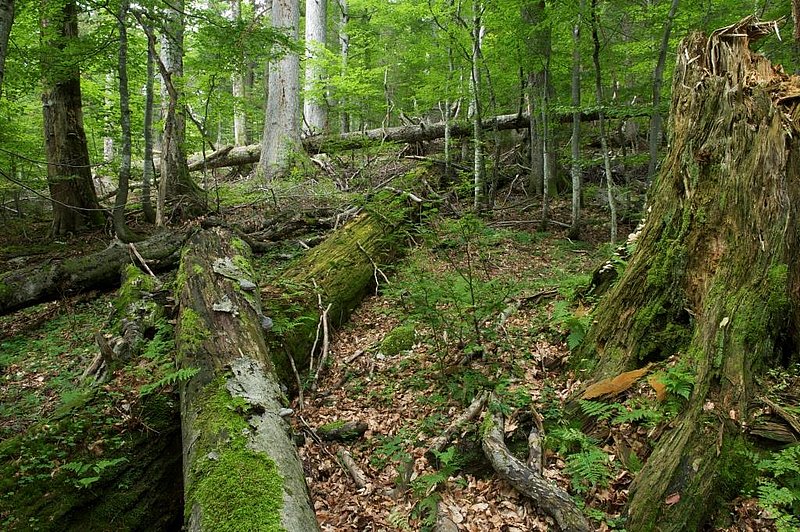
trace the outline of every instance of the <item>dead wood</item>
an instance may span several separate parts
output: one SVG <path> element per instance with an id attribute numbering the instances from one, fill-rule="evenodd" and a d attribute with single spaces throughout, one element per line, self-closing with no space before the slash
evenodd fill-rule
<path id="1" fill-rule="evenodd" d="M 537 472 L 510 453 L 504 442 L 503 432 L 504 422 L 502 414 L 498 413 L 490 413 L 491 419 L 485 424 L 482 439 L 482 446 L 485 454 L 500 477 L 508 482 L 521 493 L 531 498 L 538 508 L 554 519 L 560 530 L 565 531 L 587 532 L 592 530 L 588 522 L 569 495 L 553 483 L 545 479 Z"/>
<path id="2" fill-rule="evenodd" d="M 436 453 L 442 453 L 454 436 L 463 430 L 467 424 L 479 416 L 485 406 L 489 396 L 488 392 L 481 392 L 464 411 L 459 416 L 454 419 L 441 435 L 434 439 L 426 452 L 426 456 L 432 459 L 436 457 Z"/>
<path id="3" fill-rule="evenodd" d="M 368 425 L 361 421 L 348 421 L 350 422 L 328 424 L 317 428 L 316 432 L 323 441 L 337 441 L 344 442 L 353 441 L 361 438 L 368 429 Z"/>

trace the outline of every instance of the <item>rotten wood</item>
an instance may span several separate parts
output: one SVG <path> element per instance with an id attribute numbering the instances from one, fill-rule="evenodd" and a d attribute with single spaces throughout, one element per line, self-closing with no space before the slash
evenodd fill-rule
<path id="1" fill-rule="evenodd" d="M 455 419 L 450 424 L 431 444 L 426 452 L 426 456 L 430 459 L 435 458 L 436 454 L 444 451 L 444 450 L 455 435 L 462 431 L 467 424 L 479 416 L 483 410 L 489 397 L 488 393 L 484 391 L 480 393 L 475 397 L 470 405 Z"/>

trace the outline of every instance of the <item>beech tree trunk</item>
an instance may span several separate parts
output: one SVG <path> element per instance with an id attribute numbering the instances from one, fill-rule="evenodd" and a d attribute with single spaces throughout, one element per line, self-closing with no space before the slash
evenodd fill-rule
<path id="1" fill-rule="evenodd" d="M 596 361 L 592 376 L 595 381 L 675 356 L 696 373 L 693 391 L 684 412 L 663 435 L 630 489 L 627 530 L 699 531 L 719 502 L 737 495 L 729 477 L 722 483 L 721 468 L 743 458 L 732 449 L 751 421 L 748 405 L 759 391 L 755 383 L 760 371 L 796 362 L 800 328 L 800 235 L 797 218 L 800 201 L 800 142 L 795 118 L 800 112 L 796 95 L 800 90 L 796 78 L 787 77 L 748 47 L 752 41 L 771 32 L 774 23 L 758 23 L 752 17 L 712 33 L 710 37 L 695 33 L 681 42 L 673 81 L 669 151 L 651 193 L 651 206 L 636 248 L 622 277 L 598 305 L 593 324 L 576 358 Z"/>
<path id="2" fill-rule="evenodd" d="M 324 91 L 324 70 L 319 63 L 320 52 L 325 50 L 327 35 L 327 0 L 306 0 L 305 27 L 306 60 L 305 71 L 304 116 L 304 129 L 307 134 L 315 134 L 325 132 L 327 128 L 327 112 Z"/>
<path id="3" fill-rule="evenodd" d="M 145 220 L 149 223 L 155 223 L 156 217 L 151 198 L 151 185 L 154 181 L 155 170 L 153 159 L 153 130 L 152 126 L 154 97 L 154 56 L 153 51 L 148 45 L 146 67 L 145 101 L 143 131 L 144 146 L 142 184 L 141 201 Z"/>
<path id="4" fill-rule="evenodd" d="M 228 231 L 216 228 L 195 234 L 184 252 L 178 277 L 179 311 L 176 339 L 179 366 L 184 369 L 195 369 L 199 372 L 181 387 L 181 410 L 183 442 L 186 529 L 191 531 L 232 529 L 283 530 L 301 532 L 317 530 L 318 526 L 305 483 L 303 468 L 291 439 L 289 426 L 281 416 L 283 397 L 263 335 L 264 319 L 251 265 L 249 246 Z"/>
<path id="5" fill-rule="evenodd" d="M 572 123 L 571 154 L 572 207 L 571 214 L 571 222 L 569 232 L 569 238 L 578 239 L 581 231 L 581 211 L 582 181 L 580 157 L 580 116 L 581 94 L 581 65 L 580 42 L 580 32 L 583 14 L 585 7 L 585 0 L 581 0 L 576 22 L 573 27 L 573 49 L 571 91 L 571 103 L 573 107 Z"/>
<path id="6" fill-rule="evenodd" d="M 284 173 L 288 168 L 292 151 L 299 148 L 300 131 L 299 122 L 299 55 L 293 52 L 288 52 L 282 57 L 272 62 L 268 67 L 267 102 L 260 158 L 258 162 L 257 175 L 265 180 L 270 181 Z M 299 13 L 299 0 L 272 0 L 272 24 L 276 31 L 283 31 L 291 39 L 298 39 Z"/>
<path id="7" fill-rule="evenodd" d="M 43 42 L 45 49 L 42 57 L 44 129 L 48 184 L 53 206 L 52 235 L 59 236 L 77 232 L 86 227 L 102 225 L 104 218 L 96 194 L 91 173 L 91 167 L 83 122 L 80 80 L 80 74 L 77 64 L 65 64 L 59 61 L 59 56 L 73 40 L 78 38 L 78 9 L 75 0 L 67 0 L 59 10 L 45 2 L 44 16 L 41 21 Z"/>
<path id="8" fill-rule="evenodd" d="M 14 17 L 14 0 L 0 0 L 0 97 L 2 97 L 2 91 L 5 69 L 4 71 L 5 60 L 8 50 L 8 44 Z"/>
<path id="9" fill-rule="evenodd" d="M 245 102 L 247 93 L 246 88 L 244 68 L 240 66 L 231 74 L 232 88 L 232 92 L 234 99 L 234 114 L 233 118 L 234 134 L 234 146 L 242 146 L 248 144 L 247 122 L 247 115 L 245 111 Z M 241 14 L 242 0 L 232 0 L 231 5 L 233 20 L 241 21 Z"/>

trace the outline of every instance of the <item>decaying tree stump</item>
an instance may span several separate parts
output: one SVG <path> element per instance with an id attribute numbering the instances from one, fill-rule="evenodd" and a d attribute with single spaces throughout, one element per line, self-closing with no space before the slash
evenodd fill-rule
<path id="1" fill-rule="evenodd" d="M 800 237 L 797 214 L 800 197 L 800 106 L 800 82 L 749 49 L 750 42 L 771 32 L 774 25 L 750 18 L 706 36 L 694 33 L 680 44 L 673 83 L 669 151 L 651 193 L 651 207 L 637 246 L 623 275 L 597 307 L 594 323 L 576 359 L 597 360 L 592 373 L 595 381 L 675 356 L 697 374 L 689 403 L 674 427 L 663 435 L 632 486 L 628 512 L 628 530 L 698 531 L 720 501 L 736 494 L 735 448 L 749 421 L 748 404 L 755 394 L 754 379 L 766 368 L 787 364 L 797 357 L 800 290 Z"/>
<path id="2" fill-rule="evenodd" d="M 180 369 L 198 372 L 181 387 L 181 411 L 183 440 L 186 524 L 188 530 L 215 530 L 228 529 L 310 531 L 318 528 L 309 498 L 302 467 L 291 439 L 288 425 L 281 416 L 284 398 L 262 333 L 265 323 L 250 261 L 250 250 L 244 242 L 222 229 L 216 228 L 197 233 L 186 246 L 178 275 L 179 312 L 176 341 Z"/>

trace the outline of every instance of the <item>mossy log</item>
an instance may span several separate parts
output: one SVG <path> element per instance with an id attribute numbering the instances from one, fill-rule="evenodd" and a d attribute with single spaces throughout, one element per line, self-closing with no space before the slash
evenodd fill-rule
<path id="1" fill-rule="evenodd" d="M 302 256 L 261 292 L 266 314 L 276 325 L 267 335 L 268 342 L 273 346 L 272 355 L 281 381 L 288 384 L 294 382 L 294 374 L 289 359 L 290 355 L 299 371 L 308 370 L 321 313 L 320 300 L 323 308 L 331 306 L 326 314 L 330 326 L 336 327 L 343 323 L 367 292 L 383 280 L 380 269 L 393 262 L 404 249 L 411 220 L 411 210 L 399 196 L 378 198 L 358 216 L 343 227 L 331 234 L 320 244 Z"/>
<path id="2" fill-rule="evenodd" d="M 0 274 L 0 315 L 8 313 L 25 307 L 85 291 L 111 288 L 119 285 L 122 266 L 132 262 L 132 253 L 128 246 L 119 242 L 115 242 L 106 249 L 93 254 L 60 260 L 53 260 L 44 265 L 39 264 Z M 165 231 L 137 244 L 136 248 L 152 270 L 157 271 L 175 267 L 179 260 L 181 247 L 192 233 L 184 231 L 179 232 Z"/>
<path id="3" fill-rule="evenodd" d="M 179 366 L 183 371 L 196 374 L 181 386 L 181 410 L 183 441 L 186 530 L 237 530 L 246 531 L 267 530 L 312 531 L 318 528 L 305 483 L 303 469 L 290 436 L 289 426 L 281 416 L 283 397 L 262 332 L 263 320 L 259 295 L 255 285 L 248 246 L 227 230 L 216 228 L 195 234 L 185 247 L 178 276 L 177 298 L 179 305 L 176 344 Z"/>
<path id="4" fill-rule="evenodd" d="M 593 324 L 576 358 L 581 365 L 593 367 L 593 382 L 675 356 L 696 374 L 693 392 L 683 414 L 656 443 L 656 447 L 631 486 L 627 530 L 698 531 L 721 502 L 737 494 L 743 470 L 736 452 L 750 419 L 747 406 L 754 394 L 754 382 L 761 371 L 796 360 L 800 319 L 800 238 L 797 211 L 800 200 L 800 137 L 798 129 L 800 82 L 749 49 L 749 43 L 773 31 L 774 25 L 750 18 L 706 36 L 696 33 L 681 41 L 672 89 L 670 148 L 650 194 L 651 206 L 636 248 L 622 276 L 597 307 Z"/>

